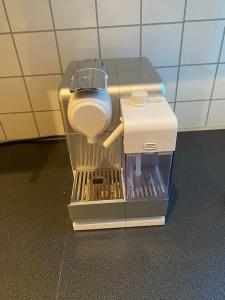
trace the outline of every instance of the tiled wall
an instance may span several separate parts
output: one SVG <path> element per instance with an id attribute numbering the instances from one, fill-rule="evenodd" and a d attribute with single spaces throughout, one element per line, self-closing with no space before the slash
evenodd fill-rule
<path id="1" fill-rule="evenodd" d="M 168 91 L 168 100 L 176 112 L 181 130 L 187 130 L 209 128 L 225 128 L 225 44 L 224 39 L 225 17 L 225 0 L 219 0 L 42 0 L 0 0 L 0 141 L 63 134 L 63 127 L 58 103 L 57 88 L 67 65 L 69 61 L 90 58 L 99 58 L 138 56 L 148 56 L 166 83 Z"/>

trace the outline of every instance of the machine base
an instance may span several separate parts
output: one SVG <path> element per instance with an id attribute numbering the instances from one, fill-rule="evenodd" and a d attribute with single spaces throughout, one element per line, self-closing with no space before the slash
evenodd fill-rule
<path id="1" fill-rule="evenodd" d="M 91 221 L 73 222 L 73 227 L 74 231 L 89 230 L 104 229 L 117 228 L 134 227 L 153 226 L 164 225 L 165 223 L 165 216 L 158 216 L 160 217 L 139 218 L 131 218 L 124 220 L 125 219 L 109 220 L 95 221 Z"/>

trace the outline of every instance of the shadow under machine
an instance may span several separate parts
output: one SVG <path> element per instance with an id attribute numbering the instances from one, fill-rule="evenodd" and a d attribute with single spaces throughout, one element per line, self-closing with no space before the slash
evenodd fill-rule
<path id="1" fill-rule="evenodd" d="M 157 73 L 147 58 L 126 58 L 124 59 L 116 59 L 75 61 L 71 62 L 66 71 L 59 89 L 60 104 L 74 179 L 71 201 L 68 207 L 74 230 L 81 230 L 139 226 L 164 225 L 167 211 L 172 160 L 176 144 L 177 128 L 177 120 L 165 97 L 165 87 Z"/>

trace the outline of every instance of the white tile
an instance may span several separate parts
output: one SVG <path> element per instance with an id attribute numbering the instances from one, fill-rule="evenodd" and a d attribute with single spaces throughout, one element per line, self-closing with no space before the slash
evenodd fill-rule
<path id="1" fill-rule="evenodd" d="M 143 0 L 142 9 L 142 17 L 143 23 L 148 23 L 169 22 L 183 21 L 184 10 L 184 6 L 185 0 Z"/>
<path id="2" fill-rule="evenodd" d="M 218 59 L 222 38 L 224 28 L 225 24 L 225 21 L 207 21 L 203 22 L 197 22 L 185 23 L 183 41 L 181 62 L 182 64 L 205 63 L 214 63 L 218 61 Z"/>
<path id="3" fill-rule="evenodd" d="M 1 93 L 0 102 L 0 112 L 2 113 L 19 112 L 23 112 L 30 111 L 31 109 L 28 97 L 26 91 L 23 79 L 21 78 L 4 78 L 0 79 L 0 89 Z"/>
<path id="4" fill-rule="evenodd" d="M 35 123 L 32 113 L 20 113 L 16 114 L 4 114 L 0 115 L 0 120 L 5 131 L 8 140 L 25 139 L 34 138 L 38 137 L 38 134 Z"/>
<path id="5" fill-rule="evenodd" d="M 174 111 L 175 107 L 175 103 L 169 103 L 170 106 L 173 111 Z"/>
<path id="6" fill-rule="evenodd" d="M 9 28 L 5 13 L 3 5 L 2 0 L 0 0 L 0 32 L 9 32 Z"/>
<path id="7" fill-rule="evenodd" d="M 196 100 L 200 100 L 209 99 L 211 94 L 214 77 L 216 66 L 214 65 L 202 65 L 198 66 L 184 66 L 180 68 L 177 97 L 177 101 Z"/>
<path id="8" fill-rule="evenodd" d="M 118 0 L 98 0 L 98 13 L 99 25 L 102 26 L 122 25 L 133 24 L 140 24 L 140 1 L 138 0 L 122 0 L 124 1 Z"/>
<path id="9" fill-rule="evenodd" d="M 57 29 L 89 27 L 94 27 L 96 26 L 96 22 L 95 1 L 93 0 L 81 0 L 83 1 L 75 0 L 52 0 L 52 5 L 55 24 L 55 25 Z"/>
<path id="10" fill-rule="evenodd" d="M 211 19 L 218 18 L 224 18 L 225 16 L 225 1 L 223 0 L 189 0 L 187 1 L 186 18 L 188 20 Z"/>
<path id="11" fill-rule="evenodd" d="M 160 66 L 177 65 L 179 60 L 180 44 L 181 38 L 182 24 L 167 24 L 165 25 L 158 25 L 142 26 L 142 56 L 147 56 L 153 64 L 155 66 Z"/>
<path id="12" fill-rule="evenodd" d="M 207 124 L 207 126 L 211 127 L 210 126 L 214 127 L 219 126 L 225 126 L 225 100 L 213 100 L 211 103 L 208 119 Z"/>
<path id="13" fill-rule="evenodd" d="M 52 112 L 37 112 L 36 111 L 35 116 L 40 134 L 40 136 L 45 136 L 60 135 L 65 135 L 62 121 L 61 112 L 59 111 L 54 111 Z"/>
<path id="14" fill-rule="evenodd" d="M 56 45 L 55 38 L 53 32 L 42 32 L 38 33 L 31 33 L 15 34 L 14 36 L 19 55 L 21 62 L 24 74 L 27 75 L 37 74 L 56 73 L 60 72 L 59 62 L 58 58 Z"/>
<path id="15" fill-rule="evenodd" d="M 139 47 L 140 31 L 139 27 L 129 27 L 125 28 L 110 28 L 100 29 L 100 37 L 101 53 L 103 58 L 113 58 L 132 57 L 139 56 Z"/>
<path id="16" fill-rule="evenodd" d="M 214 99 L 225 98 L 225 64 L 220 64 L 218 68 L 215 84 L 214 88 L 213 97 Z"/>
<path id="17" fill-rule="evenodd" d="M 92 58 L 98 58 L 99 56 L 98 44 L 97 29 L 87 29 L 85 30 L 79 30 L 59 31 L 57 32 L 58 40 L 59 44 L 60 52 L 63 68 L 65 70 L 70 61 L 75 60 L 80 60 Z"/>
<path id="18" fill-rule="evenodd" d="M 60 75 L 52 75 L 48 76 L 41 76 L 27 77 L 25 78 L 32 105 L 33 109 L 33 110 L 37 111 L 46 110 L 59 110 L 58 89 L 61 79 L 62 79 Z"/>
<path id="19" fill-rule="evenodd" d="M 168 102 L 174 102 L 175 100 L 176 85 L 177 79 L 177 74 L 178 68 L 176 67 L 172 67 L 168 68 L 158 68 L 157 71 L 164 82 L 166 86 L 166 98 Z"/>
<path id="20" fill-rule="evenodd" d="M 6 7 L 10 22 L 13 31 L 22 31 L 37 30 L 52 29 L 52 22 L 48 0 L 40 0 L 36 1 L 24 0 L 5 0 Z"/>
<path id="21" fill-rule="evenodd" d="M 197 128 L 204 127 L 207 115 L 209 103 L 209 101 L 197 101 L 195 102 L 178 102 L 176 105 L 176 109 L 175 113 L 177 117 L 178 121 L 178 126 L 180 129 L 191 128 Z"/>
<path id="22" fill-rule="evenodd" d="M 0 125 L 0 142 L 2 142 L 6 140 L 5 137 L 2 127 L 1 122 Z"/>
<path id="23" fill-rule="evenodd" d="M 8 76 L 12 76 L 21 75 L 21 73 L 19 65 L 14 47 L 11 36 L 9 35 L 0 35 L 0 53 L 1 51 L 0 60 L 0 75 L 1 77 Z"/>

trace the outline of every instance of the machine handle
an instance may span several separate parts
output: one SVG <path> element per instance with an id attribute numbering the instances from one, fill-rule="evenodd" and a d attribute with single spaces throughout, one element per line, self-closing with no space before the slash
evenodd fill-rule
<path id="1" fill-rule="evenodd" d="M 123 134 L 124 129 L 124 125 L 122 121 L 110 135 L 103 143 L 103 146 L 106 148 L 108 148 L 119 136 Z"/>

